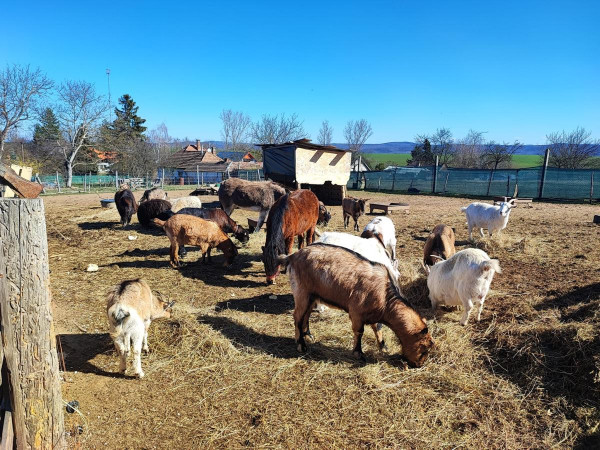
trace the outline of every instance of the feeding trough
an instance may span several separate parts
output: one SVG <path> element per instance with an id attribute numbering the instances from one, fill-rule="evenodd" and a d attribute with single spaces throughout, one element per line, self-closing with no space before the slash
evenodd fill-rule
<path id="1" fill-rule="evenodd" d="M 593 222 L 595 224 L 600 224 L 600 215 L 594 215 Z"/>
<path id="2" fill-rule="evenodd" d="M 394 211 L 403 211 L 408 214 L 410 208 L 408 204 L 404 203 L 389 202 L 387 203 L 369 203 L 370 209 L 370 214 L 373 214 L 375 210 L 380 210 L 386 215 Z"/>
<path id="3" fill-rule="evenodd" d="M 105 208 L 116 208 L 115 200 L 113 199 L 101 199 L 100 202 L 102 207 Z"/>

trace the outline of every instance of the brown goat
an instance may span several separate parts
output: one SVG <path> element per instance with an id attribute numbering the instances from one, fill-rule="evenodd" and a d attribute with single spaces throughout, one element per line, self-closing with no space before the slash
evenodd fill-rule
<path id="1" fill-rule="evenodd" d="M 354 218 L 355 223 L 354 228 L 355 231 L 359 231 L 358 220 L 359 217 L 365 214 L 365 206 L 368 199 L 360 199 L 352 197 L 346 197 L 342 199 L 343 214 L 344 228 L 346 229 L 349 223 L 350 217 Z"/>
<path id="2" fill-rule="evenodd" d="M 430 266 L 441 260 L 446 260 L 456 253 L 455 248 L 455 234 L 452 228 L 443 224 L 438 224 L 432 231 L 428 237 L 424 247 L 424 255 L 423 264 Z"/>
<path id="3" fill-rule="evenodd" d="M 237 249 L 229 237 L 220 229 L 219 225 L 214 222 L 205 220 L 194 216 L 182 214 L 177 214 L 166 220 L 154 219 L 154 223 L 159 226 L 163 227 L 171 243 L 170 252 L 170 263 L 173 268 L 179 268 L 180 266 L 178 251 L 180 246 L 191 245 L 200 247 L 202 254 L 202 262 L 205 263 L 207 252 L 209 263 L 211 260 L 210 252 L 212 248 L 217 248 L 224 253 L 226 260 L 225 265 L 230 266 L 238 253 Z"/>
<path id="4" fill-rule="evenodd" d="M 382 335 L 376 324 L 381 323 L 391 328 L 401 342 L 403 353 L 409 364 L 414 367 L 421 367 L 425 361 L 434 342 L 424 321 L 415 310 L 405 304 L 399 289 L 388 269 L 383 265 L 366 260 L 356 253 L 344 248 L 320 244 L 314 244 L 286 257 L 280 257 L 281 264 L 287 264 L 295 306 L 294 312 L 295 336 L 299 351 L 306 351 L 304 336 L 310 336 L 309 325 L 309 318 L 314 306 L 317 301 L 348 312 L 351 320 L 354 334 L 354 355 L 364 360 L 361 344 L 365 324 L 369 324 L 374 329 L 380 349 L 384 346 Z"/>

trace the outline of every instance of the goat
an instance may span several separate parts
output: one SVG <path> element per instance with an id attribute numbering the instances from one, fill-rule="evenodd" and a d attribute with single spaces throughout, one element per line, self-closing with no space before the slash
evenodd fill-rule
<path id="1" fill-rule="evenodd" d="M 342 201 L 343 212 L 344 228 L 346 229 L 349 223 L 350 217 L 354 218 L 355 223 L 354 228 L 355 231 L 359 231 L 358 220 L 360 216 L 365 214 L 365 206 L 368 199 L 359 199 L 352 197 L 345 197 Z"/>
<path id="2" fill-rule="evenodd" d="M 184 214 L 191 215 L 215 222 L 225 233 L 232 234 L 241 242 L 244 243 L 248 242 L 249 238 L 249 232 L 237 223 L 226 214 L 224 210 L 220 209 L 194 208 L 183 208 L 178 211 L 177 214 Z"/>
<path id="3" fill-rule="evenodd" d="M 479 228 L 481 236 L 484 237 L 483 228 L 487 228 L 490 236 L 497 231 L 498 233 L 506 227 L 509 217 L 511 211 L 514 206 L 514 199 L 508 202 L 501 202 L 498 206 L 477 202 L 471 203 L 469 206 L 460 208 L 466 215 L 469 236 L 469 240 L 472 240 L 472 228 Z"/>
<path id="4" fill-rule="evenodd" d="M 199 197 L 195 196 L 186 196 L 175 199 L 171 200 L 171 210 L 176 213 L 180 210 L 184 208 L 202 208 L 202 203 Z"/>
<path id="5" fill-rule="evenodd" d="M 211 257 L 210 252 L 212 248 L 217 248 L 224 253 L 226 260 L 225 265 L 230 266 L 238 253 L 237 249 L 231 240 L 220 228 L 215 222 L 208 221 L 197 217 L 184 214 L 176 214 L 164 222 L 156 217 L 153 222 L 164 229 L 171 243 L 170 252 L 170 263 L 172 267 L 178 269 L 180 265 L 178 251 L 180 246 L 191 245 L 200 247 L 202 254 L 202 263 L 206 261 L 206 254 L 211 262 Z"/>
<path id="6" fill-rule="evenodd" d="M 331 215 L 327 210 L 323 202 L 319 200 L 319 215 L 317 223 L 318 225 L 322 225 L 327 226 L 331 218 Z"/>
<path id="7" fill-rule="evenodd" d="M 396 256 L 396 234 L 394 225 L 391 219 L 383 216 L 378 216 L 369 222 L 365 227 L 361 235 L 362 238 L 369 238 L 374 237 L 378 238 L 385 249 L 389 252 L 392 262 L 397 269 L 398 262 Z"/>
<path id="8" fill-rule="evenodd" d="M 168 198 L 168 194 L 162 189 L 158 187 L 153 187 L 152 189 L 146 190 L 140 200 L 140 203 L 144 202 L 148 200 L 156 199 L 167 200 Z"/>
<path id="9" fill-rule="evenodd" d="M 351 250 L 359 254 L 366 259 L 372 262 L 382 264 L 389 268 L 396 281 L 400 275 L 397 269 L 397 265 L 392 262 L 390 256 L 379 239 L 375 237 L 367 238 L 360 237 L 346 233 L 338 232 L 323 232 L 320 236 L 317 242 L 323 244 L 341 247 Z"/>
<path id="10" fill-rule="evenodd" d="M 143 227 L 150 227 L 152 223 L 152 219 L 156 218 L 162 213 L 171 209 L 171 204 L 169 201 L 157 199 L 153 199 L 141 203 L 139 207 L 137 212 L 138 220 Z"/>
<path id="11" fill-rule="evenodd" d="M 367 261 L 356 253 L 346 249 L 318 244 L 313 244 L 286 257 L 280 256 L 281 264 L 287 265 L 295 306 L 293 315 L 295 328 L 295 340 L 300 352 L 306 351 L 305 336 L 311 336 L 309 328 L 309 320 L 312 308 L 317 300 L 348 312 L 351 320 L 354 334 L 354 355 L 364 361 L 361 343 L 365 323 L 372 326 L 380 349 L 385 345 L 381 331 L 376 324 L 381 323 L 391 328 L 401 342 L 403 353 L 411 367 L 419 367 L 423 365 L 434 343 L 425 323 L 415 310 L 405 304 L 398 286 L 387 266 Z"/>
<path id="12" fill-rule="evenodd" d="M 147 282 L 143 279 L 125 280 L 117 285 L 109 292 L 107 300 L 107 313 L 110 330 L 110 334 L 120 359 L 120 373 L 125 374 L 128 357 L 131 345 L 133 345 L 134 365 L 134 370 L 137 377 L 141 378 L 145 375 L 141 367 L 141 350 L 148 352 L 148 329 L 152 320 L 163 317 L 170 318 L 171 310 L 174 302 L 167 303 L 160 298 L 153 294 Z"/>
<path id="13" fill-rule="evenodd" d="M 129 188 L 129 185 L 123 184 L 118 192 L 116 192 L 114 197 L 115 203 L 121 219 L 121 223 L 123 227 L 129 224 L 133 215 L 138 209 L 138 205 L 133 194 Z"/>
<path id="14" fill-rule="evenodd" d="M 424 254 L 423 263 L 426 265 L 431 266 L 440 260 L 446 260 L 455 254 L 455 234 L 452 228 L 443 224 L 438 224 L 432 231 L 428 237 L 424 247 Z"/>
<path id="15" fill-rule="evenodd" d="M 497 259 L 491 259 L 483 250 L 470 248 L 460 251 L 445 261 L 441 261 L 429 268 L 427 283 L 431 304 L 434 311 L 439 304 L 454 305 L 462 305 L 464 309 L 460 324 L 464 326 L 467 322 L 474 303 L 479 305 L 477 320 L 480 320 L 483 305 L 495 272 L 502 273 Z"/>

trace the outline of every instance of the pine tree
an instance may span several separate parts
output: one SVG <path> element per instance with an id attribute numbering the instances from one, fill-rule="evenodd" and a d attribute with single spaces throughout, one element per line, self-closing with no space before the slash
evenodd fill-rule
<path id="1" fill-rule="evenodd" d="M 50 142 L 55 143 L 60 137 L 60 128 L 58 120 L 51 108 L 46 108 L 40 118 L 40 123 L 34 125 L 33 142 L 37 147 Z"/>
<path id="2" fill-rule="evenodd" d="M 147 121 L 137 115 L 139 107 L 135 103 L 135 102 L 129 94 L 126 94 L 119 98 L 120 107 L 115 108 L 116 119 L 113 122 L 109 127 L 111 131 L 120 137 L 129 140 L 143 140 L 146 138 L 143 134 L 146 130 L 148 128 L 142 125 Z"/>

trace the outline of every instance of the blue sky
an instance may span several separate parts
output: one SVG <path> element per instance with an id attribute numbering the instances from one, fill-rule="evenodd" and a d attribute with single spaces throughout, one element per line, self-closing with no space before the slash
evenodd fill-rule
<path id="1" fill-rule="evenodd" d="M 106 67 L 110 68 L 112 100 L 125 93 L 132 95 L 150 129 L 164 121 L 173 137 L 220 139 L 219 113 L 223 108 L 244 111 L 255 119 L 264 114 L 297 113 L 311 137 L 315 139 L 322 120 L 328 119 L 334 128 L 334 142 L 343 142 L 343 127 L 348 120 L 366 118 L 375 132 L 368 142 L 409 141 L 418 133 L 429 133 L 442 126 L 450 128 L 457 139 L 465 135 L 470 128 L 486 132 L 488 139 L 544 144 L 546 133 L 583 126 L 600 139 L 600 1 L 460 1 L 328 2 L 300 2 L 226 1 L 204 2 L 50 2 L 44 1 L 10 2 L 5 6 L 0 45 L 0 66 L 12 63 L 37 65 L 54 80 L 81 79 L 94 83 L 99 92 L 107 94 Z"/>

